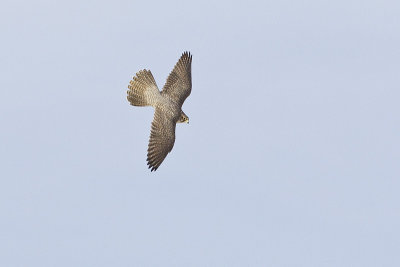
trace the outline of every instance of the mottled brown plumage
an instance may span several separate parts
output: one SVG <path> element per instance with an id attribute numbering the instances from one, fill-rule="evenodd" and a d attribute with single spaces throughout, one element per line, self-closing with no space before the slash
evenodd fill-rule
<path id="1" fill-rule="evenodd" d="M 156 171 L 167 155 L 173 148 L 175 140 L 175 131 L 176 123 L 185 122 L 189 123 L 189 119 L 181 108 L 186 98 L 190 95 L 192 86 L 191 77 L 191 67 L 192 57 L 189 52 L 184 52 L 167 79 L 166 83 L 163 88 L 162 92 L 160 92 L 150 71 L 146 70 L 139 71 L 136 75 L 130 82 L 127 98 L 131 105 L 138 106 L 153 106 L 155 110 L 154 117 L 152 124 L 147 157 L 147 164 L 152 171 Z"/>

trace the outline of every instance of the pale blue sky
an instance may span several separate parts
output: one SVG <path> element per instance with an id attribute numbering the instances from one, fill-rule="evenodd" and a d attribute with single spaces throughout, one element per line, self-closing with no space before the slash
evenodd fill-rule
<path id="1" fill-rule="evenodd" d="M 158 1 L 3 1 L 0 7 L 0 126 L 0 266 L 362 266 L 400 266 L 400 151 L 400 90 L 400 5 L 398 1 Z M 190 120 L 190 125 L 177 125 L 177 139 L 173 150 L 155 174 L 146 169 L 146 153 L 153 112 L 151 108 L 131 107 L 126 100 L 127 83 L 137 71 L 144 68 L 151 69 L 160 89 L 181 54 L 186 49 L 193 54 L 193 90 L 183 107 Z"/>

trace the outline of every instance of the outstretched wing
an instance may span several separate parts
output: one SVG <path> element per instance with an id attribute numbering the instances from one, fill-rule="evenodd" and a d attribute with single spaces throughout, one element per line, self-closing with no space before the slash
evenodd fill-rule
<path id="1" fill-rule="evenodd" d="M 167 155 L 172 149 L 174 145 L 175 139 L 175 131 L 176 123 L 172 119 L 172 117 L 169 117 L 167 113 L 163 112 L 160 108 L 156 108 L 154 117 L 151 128 L 151 132 L 149 144 L 148 149 L 147 160 L 147 164 L 151 170 L 151 171 L 155 171 L 161 164 Z"/>
<path id="2" fill-rule="evenodd" d="M 184 52 L 181 57 L 176 64 L 174 68 L 168 77 L 166 82 L 161 93 L 163 95 L 165 95 L 175 102 L 181 107 L 186 98 L 190 95 L 192 86 L 191 75 L 191 69 L 192 55 L 188 52 Z"/>

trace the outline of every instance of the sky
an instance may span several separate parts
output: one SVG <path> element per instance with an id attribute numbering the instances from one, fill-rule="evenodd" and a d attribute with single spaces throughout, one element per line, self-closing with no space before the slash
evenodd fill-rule
<path id="1" fill-rule="evenodd" d="M 75 1 L 20 1 L 2 0 L 0 11 L 0 266 L 364 266 L 400 266 L 400 139 L 400 74 L 400 5 L 398 1 L 315 0 L 295 1 Z M 153 111 L 152 107 L 132 107 L 126 99 L 127 86 L 134 73 L 145 68 L 151 70 L 160 90 L 176 62 L 184 51 L 192 52 L 192 92 L 182 108 L 190 118 L 190 124 L 177 124 L 175 147 L 155 173 L 147 169 L 146 156 Z"/>

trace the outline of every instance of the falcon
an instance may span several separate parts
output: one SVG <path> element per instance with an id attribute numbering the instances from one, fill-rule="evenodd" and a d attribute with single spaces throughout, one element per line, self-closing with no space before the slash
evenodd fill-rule
<path id="1" fill-rule="evenodd" d="M 150 138 L 148 147 L 147 160 L 148 168 L 152 171 L 156 171 L 164 160 L 173 147 L 175 142 L 175 131 L 177 123 L 189 123 L 189 118 L 182 110 L 182 106 L 186 98 L 190 95 L 192 86 L 191 75 L 191 71 L 192 55 L 188 52 L 184 52 L 169 75 L 165 84 L 161 92 L 159 90 L 150 70 L 142 70 L 136 73 L 128 86 L 127 99 L 132 106 L 151 106 L 155 108 L 154 117 L 152 122 Z"/>

